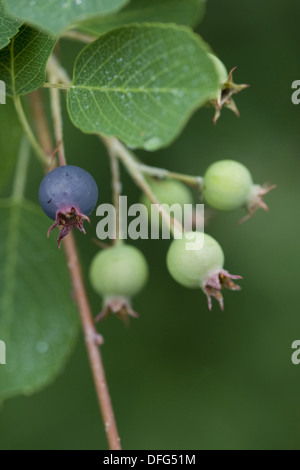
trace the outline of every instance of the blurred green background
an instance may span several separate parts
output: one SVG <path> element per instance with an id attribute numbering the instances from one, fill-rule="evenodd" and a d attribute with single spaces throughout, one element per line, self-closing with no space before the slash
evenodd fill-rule
<path id="1" fill-rule="evenodd" d="M 149 262 L 151 275 L 148 287 L 134 300 L 134 307 L 140 314 L 140 320 L 133 320 L 128 328 L 112 316 L 100 326 L 106 343 L 102 348 L 107 376 L 123 446 L 127 449 L 299 449 L 300 421 L 300 367 L 291 363 L 291 343 L 300 337 L 300 320 L 298 300 L 299 246 L 299 176 L 300 172 L 299 143 L 300 108 L 291 103 L 291 83 L 300 78 L 299 26 L 300 9 L 299 0 L 248 2 L 209 0 L 206 16 L 198 30 L 229 69 L 238 66 L 235 76 L 236 83 L 248 83 L 252 86 L 235 98 L 241 113 L 240 120 L 225 109 L 216 127 L 212 124 L 213 110 L 208 108 L 198 111 L 177 141 L 170 147 L 154 154 L 138 152 L 145 162 L 186 173 L 201 174 L 212 161 L 225 158 L 235 159 L 247 165 L 257 183 L 268 181 L 279 186 L 266 199 L 271 212 L 259 211 L 254 218 L 241 226 L 236 225 L 242 213 L 216 213 L 206 228 L 222 245 L 226 256 L 226 268 L 243 276 L 241 293 L 225 291 L 225 311 L 221 312 L 215 302 L 212 313 L 208 311 L 205 297 L 200 291 L 184 289 L 169 277 L 164 263 L 168 241 L 140 241 L 136 244 L 143 250 Z M 75 351 L 64 371 L 52 385 L 35 395 L 8 400 L 0 409 L 0 449 L 106 449 L 107 445 L 99 412 L 83 339 L 81 333 Z M 65 117 L 66 148 L 69 163 L 81 165 L 95 176 L 99 184 L 100 202 L 111 201 L 109 166 L 105 150 L 94 136 L 82 135 Z M 85 275 L 96 248 L 92 241 L 93 231 L 89 230 L 87 237 L 76 233 Z M 70 65 L 81 45 L 66 41 L 61 46 L 61 59 Z M 32 183 L 27 195 L 34 201 L 42 174 L 32 161 Z M 124 172 L 124 191 L 134 203 L 139 197 L 139 191 Z M 101 299 L 88 287 L 94 313 L 101 309 Z"/>

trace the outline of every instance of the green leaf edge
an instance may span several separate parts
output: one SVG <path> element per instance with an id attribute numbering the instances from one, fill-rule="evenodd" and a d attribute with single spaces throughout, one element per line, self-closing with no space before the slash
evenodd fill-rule
<path id="1" fill-rule="evenodd" d="M 10 44 L 11 39 L 18 33 L 23 22 L 21 20 L 7 12 L 7 7 L 5 1 L 6 0 L 1 0 L 3 11 L 4 12 L 6 17 L 12 20 L 15 23 L 16 33 L 9 37 L 7 37 L 7 43 L 0 47 L 0 50 L 4 49 L 6 47 Z"/>
<path id="2" fill-rule="evenodd" d="M 49 38 L 53 39 L 53 45 L 51 51 L 45 64 L 44 74 L 44 78 L 40 85 L 28 92 L 22 93 L 10 93 L 7 88 L 6 91 L 6 97 L 8 97 L 12 99 L 17 96 L 25 96 L 31 93 L 36 90 L 37 90 L 43 87 L 42 86 L 47 80 L 47 72 L 46 70 L 48 61 L 50 57 L 53 52 L 56 45 L 59 39 L 59 36 L 54 36 L 50 34 L 44 30 L 38 29 L 28 24 L 22 23 L 19 28 L 17 33 L 13 36 L 8 44 L 3 48 L 0 51 L 4 49 L 6 47 L 10 47 L 11 43 L 16 37 L 20 32 L 20 28 L 23 26 L 28 26 L 34 29 L 40 33 L 46 34 L 50 37 Z M 11 53 L 10 56 L 11 58 Z"/>
<path id="3" fill-rule="evenodd" d="M 41 27 L 39 23 L 34 21 L 29 20 L 26 18 L 24 18 L 16 16 L 16 19 L 21 21 L 21 25 L 20 26 L 24 23 L 25 23 L 35 28 L 40 31 L 48 34 L 54 38 L 58 38 L 60 37 L 66 32 L 70 30 L 76 26 L 77 22 L 83 21 L 87 21 L 95 16 L 96 17 L 94 14 L 90 14 L 83 19 L 74 20 L 74 23 L 70 23 L 66 28 L 62 29 L 59 33 L 55 32 L 53 32 L 53 30 Z M 121 7 L 117 7 L 116 9 L 109 13 L 103 15 L 99 15 L 99 14 L 96 16 L 103 18 L 110 15 L 115 14 L 127 5 L 130 1 L 131 0 L 127 0 Z M 11 12 L 10 12 L 6 2 L 6 0 L 3 0 L 6 11 L 11 17 Z M 45 1 L 47 0 L 42 0 Z"/>
<path id="4" fill-rule="evenodd" d="M 100 34 L 96 34 L 90 31 L 88 27 L 86 29 L 84 26 L 85 21 L 76 23 L 73 28 L 74 29 L 82 32 L 88 34 L 96 39 L 110 32 L 123 27 L 131 26 L 136 24 L 141 26 L 147 24 L 173 24 L 179 27 L 184 27 L 193 29 L 201 23 L 206 13 L 207 7 L 207 0 L 201 0 L 198 2 L 197 11 L 194 21 L 189 25 L 183 25 L 178 23 L 170 22 L 171 23 L 165 22 L 150 22 L 146 20 L 142 22 L 134 22 L 124 23 L 124 25 L 113 28 Z M 112 16 L 118 14 L 121 9 L 114 13 L 105 16 Z M 126 4 L 123 6 L 125 7 L 128 5 Z"/>

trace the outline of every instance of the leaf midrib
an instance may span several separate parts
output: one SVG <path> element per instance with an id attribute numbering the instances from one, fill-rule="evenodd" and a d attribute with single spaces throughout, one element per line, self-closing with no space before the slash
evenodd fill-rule
<path id="1" fill-rule="evenodd" d="M 131 93 L 160 93 L 171 94 L 175 95 L 182 92 L 193 95 L 192 94 L 190 89 L 182 88 L 156 88 L 158 87 L 152 88 L 133 88 L 111 87 L 90 85 L 74 85 L 76 84 L 70 86 L 70 89 L 76 90 L 77 89 L 81 89 L 89 91 L 90 90 L 104 92 L 117 92 L 126 94 Z"/>

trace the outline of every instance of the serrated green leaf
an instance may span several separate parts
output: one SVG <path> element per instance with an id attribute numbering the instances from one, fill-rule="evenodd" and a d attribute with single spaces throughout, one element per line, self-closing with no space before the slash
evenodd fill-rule
<path id="1" fill-rule="evenodd" d="M 168 24 L 154 24 L 134 25 L 111 31 L 83 49 L 76 59 L 72 84 L 67 97 L 69 115 L 74 124 L 83 131 L 89 133 L 99 133 L 109 136 L 116 136 L 132 148 L 138 147 L 153 150 L 167 145 L 178 135 L 193 111 L 205 103 L 216 94 L 218 87 L 218 77 L 211 60 L 207 54 L 207 46 L 201 39 L 187 28 Z"/>
<path id="2" fill-rule="evenodd" d="M 22 134 L 22 130 L 12 101 L 8 101 L 5 105 L 0 105 L 0 181 L 0 191 L 8 180 L 14 168 Z"/>
<path id="3" fill-rule="evenodd" d="M 60 371 L 71 351 L 78 329 L 78 317 L 74 303 L 71 297 L 71 288 L 63 252 L 59 252 L 55 242 L 51 243 L 46 236 L 48 221 L 37 206 L 27 202 L 15 202 L 11 200 L 0 200 L 0 318 L 0 339 L 6 343 L 6 365 L 0 365 L 0 399 L 24 393 L 28 394 L 48 384 Z"/>
<path id="4" fill-rule="evenodd" d="M 46 68 L 46 64 L 55 44 L 55 39 L 45 33 L 35 30 L 28 26 L 22 26 L 18 34 L 12 38 L 10 44 L 0 51 L 0 76 L 6 85 L 6 91 L 9 96 L 26 94 L 40 87 L 45 80 Z"/>
<path id="5" fill-rule="evenodd" d="M 1 49 L 7 45 L 12 37 L 17 33 L 20 26 L 21 26 L 21 22 L 15 18 L 8 15 L 5 10 L 4 7 L 2 0 L 0 0 L 0 49 Z"/>
<path id="6" fill-rule="evenodd" d="M 206 0 L 131 0 L 130 4 L 116 14 L 103 18 L 94 18 L 83 23 L 79 24 L 78 28 L 83 31 L 97 36 L 121 26 L 132 23 L 157 22 L 176 23 L 181 25 L 194 26 L 201 20 L 205 12 Z"/>
<path id="7" fill-rule="evenodd" d="M 95 16 L 104 16 L 113 13 L 124 6 L 130 0 L 39 0 L 6 0 L 7 8 L 10 13 L 40 29 L 47 31 L 53 35 L 57 35 L 70 27 L 77 22 Z"/>

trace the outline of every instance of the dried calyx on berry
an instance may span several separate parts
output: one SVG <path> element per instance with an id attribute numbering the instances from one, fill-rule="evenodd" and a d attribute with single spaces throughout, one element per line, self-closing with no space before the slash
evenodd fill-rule
<path id="1" fill-rule="evenodd" d="M 243 222 L 252 216 L 259 207 L 267 211 L 268 207 L 263 200 L 263 196 L 277 186 L 273 185 L 265 185 L 261 186 L 253 183 L 252 175 L 244 165 L 236 161 L 230 160 L 220 160 L 209 166 L 205 173 L 203 180 L 203 194 L 204 198 L 210 205 L 216 209 L 224 211 L 229 211 L 237 209 L 241 207 L 245 207 L 248 214 L 239 221 Z"/>
<path id="2" fill-rule="evenodd" d="M 239 221 L 240 224 L 244 222 L 253 216 L 257 209 L 261 208 L 266 211 L 270 210 L 267 205 L 263 200 L 263 196 L 270 192 L 271 190 L 276 188 L 276 185 L 271 185 L 266 183 L 262 185 L 253 184 L 249 193 L 246 204 L 246 208 L 248 213 Z"/>
<path id="3" fill-rule="evenodd" d="M 98 190 L 97 185 L 93 177 L 83 169 L 76 166 L 66 165 L 54 169 L 45 176 L 40 185 L 39 192 L 39 199 L 42 209 L 49 218 L 55 221 L 48 231 L 48 236 L 53 229 L 57 226 L 59 227 L 58 247 L 60 248 L 61 240 L 75 227 L 85 234 L 83 224 L 84 220 L 89 220 L 89 216 L 95 208 L 98 198 Z"/>
<path id="4" fill-rule="evenodd" d="M 217 95 L 211 99 L 211 103 L 215 109 L 215 113 L 213 121 L 215 125 L 220 116 L 222 108 L 225 107 L 231 110 L 239 117 L 239 112 L 237 107 L 233 99 L 233 95 L 238 93 L 250 85 L 244 84 L 237 84 L 233 82 L 233 72 L 238 67 L 235 67 L 228 73 L 225 66 L 218 57 L 213 54 L 208 54 L 212 61 L 218 74 L 220 87 Z"/>
<path id="5" fill-rule="evenodd" d="M 224 287 L 233 290 L 239 290 L 240 286 L 236 285 L 232 279 L 241 279 L 240 275 L 232 275 L 227 271 L 223 269 L 224 261 L 224 256 L 222 248 L 216 240 L 210 236 L 206 234 L 198 232 L 187 232 L 182 238 L 172 241 L 167 254 L 167 266 L 171 275 L 177 282 L 186 287 L 191 288 L 201 288 L 207 297 L 209 310 L 211 310 L 212 306 L 211 296 L 217 299 L 222 310 L 224 308 L 221 290 Z"/>
<path id="6" fill-rule="evenodd" d="M 124 321 L 128 321 L 129 316 L 138 317 L 138 314 L 131 308 L 131 298 L 140 292 L 146 283 L 148 276 L 148 266 L 144 256 L 138 249 L 132 246 L 118 243 L 117 244 L 98 253 L 92 261 L 89 273 L 91 284 L 96 292 L 103 297 L 103 310 L 96 316 L 95 321 L 99 321 L 110 313 L 114 313 Z"/>

